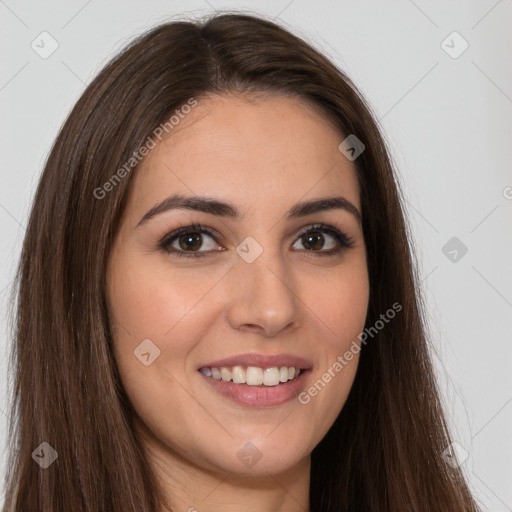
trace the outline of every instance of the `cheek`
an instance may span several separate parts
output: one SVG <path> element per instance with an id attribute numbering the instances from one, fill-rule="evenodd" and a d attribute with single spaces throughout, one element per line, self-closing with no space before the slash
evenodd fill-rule
<path id="1" fill-rule="evenodd" d="M 113 272 L 110 280 L 109 293 L 109 299 L 115 322 L 122 335 L 129 333 L 133 341 L 141 341 L 146 338 L 161 340 L 173 338 L 173 331 L 177 330 L 194 310 L 205 306 L 201 302 L 208 292 L 211 285 L 208 278 L 200 279 L 189 271 L 171 271 L 166 262 L 149 265 L 142 257 L 132 261 L 120 262 Z"/>
<path id="2" fill-rule="evenodd" d="M 330 353 L 342 351 L 355 340 L 363 329 L 367 313 L 369 298 L 369 283 L 365 260 L 357 259 L 353 264 L 342 266 L 332 272 L 310 277 L 304 282 L 303 298 L 317 320 L 318 327 L 322 329 L 323 348 Z"/>
<path id="3" fill-rule="evenodd" d="M 189 388 L 186 364 L 187 356 L 203 334 L 201 325 L 197 320 L 205 304 L 199 300 L 209 289 L 198 281 L 192 287 L 185 276 L 170 272 L 168 267 L 164 270 L 157 264 L 148 265 L 143 258 L 126 259 L 122 261 L 118 260 L 110 275 L 108 296 L 113 318 L 115 357 L 123 386 L 137 414 L 152 431 L 163 438 L 171 433 L 171 437 L 179 439 L 186 436 L 186 428 L 182 422 L 171 421 L 177 416 L 184 415 L 190 407 L 190 396 L 183 390 Z"/>
<path id="4" fill-rule="evenodd" d="M 139 403 L 141 410 L 146 407 L 146 395 L 150 390 L 155 404 L 161 400 L 180 396 L 180 393 L 174 393 L 180 384 L 187 385 L 191 370 L 187 365 L 190 353 L 207 336 L 217 302 L 211 298 L 212 276 L 201 276 L 199 272 L 183 269 L 171 271 L 169 263 L 152 261 L 150 266 L 144 256 L 131 259 L 127 257 L 123 260 L 118 260 L 109 278 L 109 299 L 113 316 L 115 357 L 126 389 L 134 403 Z M 157 408 L 170 406 L 161 402 Z"/>
<path id="5" fill-rule="evenodd" d="M 304 393 L 299 398 L 299 402 L 310 412 L 309 417 L 320 421 L 313 421 L 316 431 L 325 434 L 340 412 L 348 396 L 356 374 L 361 346 L 360 335 L 364 328 L 368 308 L 369 294 L 369 282 L 365 265 L 358 263 L 331 273 L 328 279 L 319 279 L 308 281 L 309 290 L 317 290 L 314 294 L 308 294 L 307 304 L 312 310 L 311 318 L 316 318 L 316 325 L 323 334 L 317 347 L 320 355 L 320 364 Z M 311 285 L 316 281 L 316 288 Z"/>

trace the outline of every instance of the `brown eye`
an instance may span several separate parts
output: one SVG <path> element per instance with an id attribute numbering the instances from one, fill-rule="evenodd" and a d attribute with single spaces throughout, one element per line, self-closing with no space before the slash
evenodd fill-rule
<path id="1" fill-rule="evenodd" d="M 194 232 L 190 234 L 182 235 L 178 238 L 180 249 L 187 251 L 188 250 L 194 251 L 201 247 L 202 242 L 202 238 L 200 233 Z"/>
<path id="2" fill-rule="evenodd" d="M 319 250 L 323 248 L 324 243 L 324 239 L 322 234 L 317 231 L 312 231 L 302 236 L 302 242 L 305 248 L 309 250 Z"/>
<path id="3" fill-rule="evenodd" d="M 166 252 L 178 256 L 200 257 L 206 255 L 203 253 L 211 252 L 216 249 L 220 250 L 213 233 L 209 228 L 198 225 L 192 225 L 175 230 L 164 237 L 159 243 L 159 247 Z"/>
<path id="4" fill-rule="evenodd" d="M 319 256 L 325 256 L 334 255 L 340 253 L 344 250 L 353 247 L 353 239 L 337 229 L 323 224 L 310 226 L 300 233 L 298 238 L 293 247 L 296 250 L 303 250 Z M 296 244 L 299 244 L 303 247 L 295 247 Z"/>

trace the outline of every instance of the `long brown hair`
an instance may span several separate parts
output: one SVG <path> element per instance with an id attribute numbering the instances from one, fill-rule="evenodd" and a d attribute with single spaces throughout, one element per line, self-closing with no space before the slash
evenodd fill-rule
<path id="1" fill-rule="evenodd" d="M 4 512 L 160 511 L 164 496 L 134 434 L 131 405 L 121 384 L 112 349 L 112 336 L 105 286 L 106 265 L 136 165 L 125 166 L 169 115 L 192 98 L 199 100 L 207 94 L 239 94 L 278 93 L 302 98 L 321 110 L 340 130 L 340 138 L 353 134 L 365 144 L 365 150 L 355 161 L 359 180 L 370 287 L 370 299 L 366 325 L 373 326 L 395 301 L 404 309 L 361 350 L 358 372 L 348 399 L 334 425 L 312 453 L 310 504 L 313 512 L 478 511 L 460 468 L 446 463 L 442 453 L 451 443 L 433 373 L 411 234 L 403 210 L 403 199 L 388 152 L 369 106 L 348 77 L 310 45 L 271 21 L 245 14 L 221 14 L 202 21 L 173 21 L 155 27 L 132 42 L 101 71 L 81 96 L 63 126 L 50 152 L 34 198 L 16 280 L 16 311 L 13 348 L 10 363 L 14 380 L 9 428 L 10 446 Z M 57 460 L 44 470 L 32 455 L 45 442 L 57 451 Z"/>

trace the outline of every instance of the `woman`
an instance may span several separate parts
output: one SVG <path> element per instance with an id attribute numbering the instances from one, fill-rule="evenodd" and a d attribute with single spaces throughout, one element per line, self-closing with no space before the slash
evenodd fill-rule
<path id="1" fill-rule="evenodd" d="M 330 512 L 339 511 L 478 511 L 459 466 L 446 456 L 451 446 L 430 361 L 418 284 L 399 189 L 382 137 L 364 100 L 349 79 L 309 45 L 273 23 L 250 15 L 217 15 L 204 22 L 173 22 L 158 26 L 136 40 L 106 66 L 79 99 L 54 144 L 35 197 L 18 272 L 18 307 L 13 360 L 15 380 L 10 468 L 5 511 L 227 511 L 254 510 Z"/>

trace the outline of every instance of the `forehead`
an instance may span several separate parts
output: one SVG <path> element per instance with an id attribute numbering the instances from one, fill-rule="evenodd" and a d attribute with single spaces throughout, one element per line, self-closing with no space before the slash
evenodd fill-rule
<path id="1" fill-rule="evenodd" d="M 360 210 L 359 188 L 355 166 L 340 153 L 338 147 L 344 136 L 320 111 L 301 99 L 279 96 L 270 96 L 262 98 L 246 98 L 230 96 L 213 96 L 201 100 L 186 114 L 179 115 L 179 121 L 161 141 L 155 138 L 156 145 L 142 161 L 133 178 L 130 202 L 139 206 L 160 200 L 170 194 L 178 192 L 201 195 L 215 195 L 240 205 L 244 212 L 252 207 L 261 209 L 263 204 L 276 208 L 284 201 L 287 205 L 312 196 L 343 195 Z"/>

